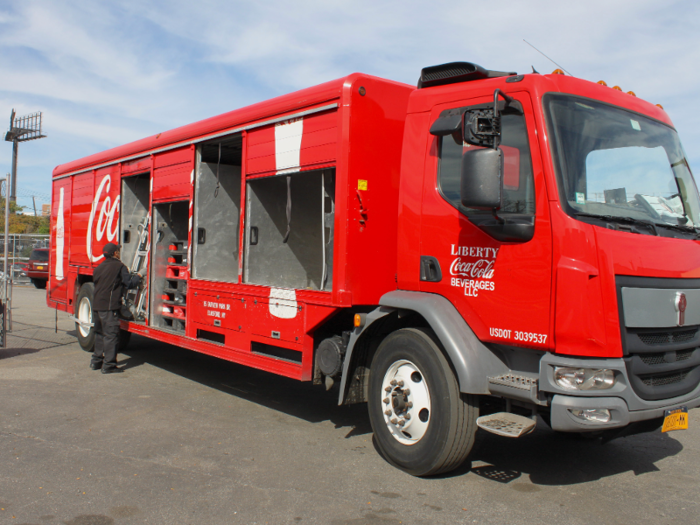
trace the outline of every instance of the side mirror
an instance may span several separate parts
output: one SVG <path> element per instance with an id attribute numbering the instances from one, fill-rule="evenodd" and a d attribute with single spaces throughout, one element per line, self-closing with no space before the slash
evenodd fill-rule
<path id="1" fill-rule="evenodd" d="M 493 211 L 502 208 L 503 184 L 503 154 L 501 149 L 490 149 L 481 148 L 468 150 L 462 155 L 461 176 L 461 202 L 464 207 Z"/>

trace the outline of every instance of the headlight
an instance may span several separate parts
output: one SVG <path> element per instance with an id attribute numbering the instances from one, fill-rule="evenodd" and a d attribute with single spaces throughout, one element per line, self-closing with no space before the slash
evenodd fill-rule
<path id="1" fill-rule="evenodd" d="M 570 412 L 576 417 L 583 420 L 592 422 L 597 423 L 608 423 L 611 419 L 611 415 L 609 409 L 569 409 Z"/>
<path id="2" fill-rule="evenodd" d="M 554 379 L 556 384 L 562 388 L 573 391 L 602 390 L 608 389 L 613 387 L 615 383 L 615 375 L 613 370 L 607 369 L 591 369 L 585 368 L 555 367 L 554 372 Z"/>

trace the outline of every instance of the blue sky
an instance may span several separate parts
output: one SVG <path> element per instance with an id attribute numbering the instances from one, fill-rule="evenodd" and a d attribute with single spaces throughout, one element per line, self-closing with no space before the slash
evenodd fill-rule
<path id="1" fill-rule="evenodd" d="M 578 77 L 615 84 L 665 108 L 678 129 L 692 167 L 700 176 L 700 117 L 695 99 L 700 81 L 700 2 L 644 0 L 531 1 L 503 0 L 498 2 L 389 0 L 313 1 L 154 0 L 68 1 L 0 0 L 0 120 L 7 128 L 12 107 L 21 115 L 43 110 L 45 139 L 19 145 L 18 202 L 31 207 L 31 195 L 37 195 L 37 204 L 49 201 L 51 171 L 56 165 L 191 122 L 358 71 L 414 84 L 422 67 L 457 60 L 471 61 L 490 69 L 529 72 L 531 64 L 543 74 L 557 67 L 522 41 L 526 39 Z M 11 171 L 11 143 L 0 144 L 0 173 Z"/>

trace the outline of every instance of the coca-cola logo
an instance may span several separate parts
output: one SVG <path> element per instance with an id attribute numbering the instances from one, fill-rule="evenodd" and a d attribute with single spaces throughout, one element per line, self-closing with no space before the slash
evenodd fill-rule
<path id="1" fill-rule="evenodd" d="M 86 246 L 88 259 L 92 262 L 96 262 L 102 259 L 104 255 L 94 256 L 92 251 L 93 243 L 93 231 L 94 233 L 94 242 L 100 243 L 106 234 L 105 242 L 112 242 L 117 236 L 119 225 L 119 207 L 120 197 L 118 194 L 113 202 L 109 194 L 111 186 L 111 175 L 106 175 L 102 180 L 99 185 L 94 198 L 89 219 L 86 239 L 87 243 Z M 104 191 L 105 197 L 100 206 L 100 199 Z M 99 214 L 95 225 L 95 217 L 99 207 Z"/>
<path id="2" fill-rule="evenodd" d="M 459 257 L 452 261 L 450 268 L 450 275 L 474 278 L 492 279 L 494 272 L 493 267 L 495 263 L 495 260 L 480 259 L 476 261 L 470 262 L 464 261 Z"/>
<path id="3" fill-rule="evenodd" d="M 458 256 L 452 262 L 450 266 L 450 271 L 451 275 L 476 279 L 491 279 L 494 274 L 494 268 L 499 248 L 451 245 L 451 255 Z"/>

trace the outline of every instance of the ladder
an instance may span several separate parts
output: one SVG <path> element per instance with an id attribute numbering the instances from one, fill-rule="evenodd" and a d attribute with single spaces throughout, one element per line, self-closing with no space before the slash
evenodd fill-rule
<path id="1" fill-rule="evenodd" d="M 124 301 L 135 320 L 144 320 L 146 316 L 146 300 L 148 293 L 148 284 L 147 271 L 149 256 L 149 235 L 150 211 L 137 226 L 138 236 L 138 240 L 137 249 L 129 269 L 131 273 L 141 272 L 144 277 L 140 287 L 126 292 Z"/>

